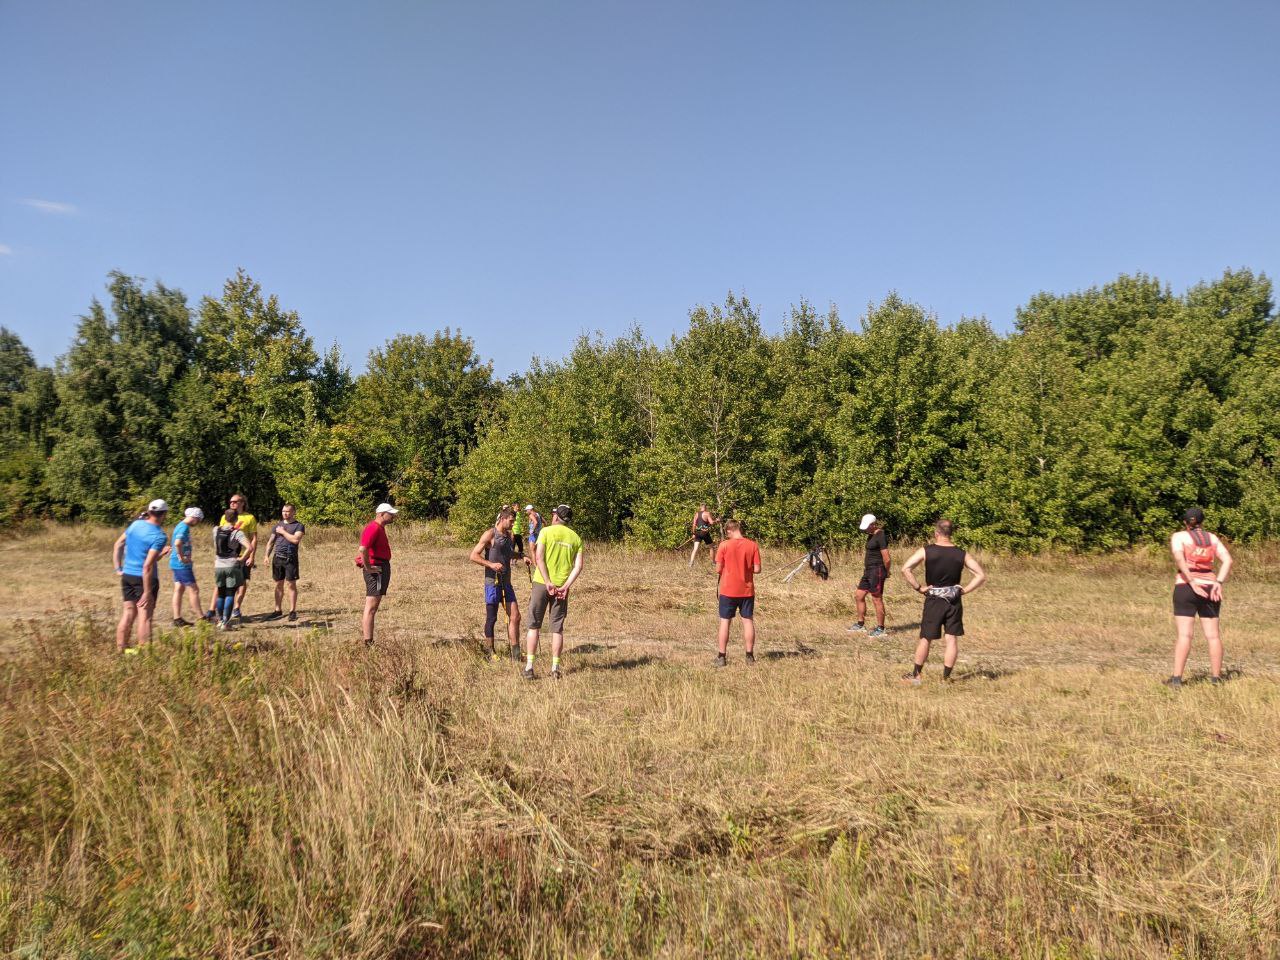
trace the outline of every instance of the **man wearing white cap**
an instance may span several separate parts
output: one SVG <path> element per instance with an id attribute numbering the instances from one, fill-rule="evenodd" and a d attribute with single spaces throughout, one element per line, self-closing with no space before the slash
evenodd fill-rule
<path id="1" fill-rule="evenodd" d="M 855 602 L 857 610 L 857 621 L 848 631 L 854 633 L 865 632 L 866 596 L 871 595 L 876 613 L 877 626 L 868 634 L 873 637 L 883 636 L 885 632 L 885 609 L 883 599 L 883 588 L 890 571 L 890 555 L 887 545 L 887 537 L 881 524 L 873 514 L 867 512 L 860 521 L 860 530 L 868 534 L 864 563 L 864 572 L 855 592 Z"/>
<path id="2" fill-rule="evenodd" d="M 184 510 L 184 519 L 175 526 L 172 536 L 169 563 L 174 582 L 174 589 L 172 601 L 173 625 L 177 627 L 191 626 L 182 617 L 182 602 L 185 591 L 190 590 L 192 606 L 199 619 L 205 617 L 192 561 L 192 550 L 191 527 L 199 524 L 204 518 L 202 509 L 192 506 Z"/>
<path id="3" fill-rule="evenodd" d="M 163 526 L 169 507 L 163 499 L 156 499 L 150 503 L 145 514 L 132 522 L 116 541 L 113 550 L 113 566 L 120 577 L 124 604 L 116 635 L 116 647 L 119 652 L 134 651 L 151 640 L 152 616 L 159 588 L 158 561 L 168 552 L 168 543 Z M 136 647 L 128 647 L 128 638 L 136 620 Z"/>
<path id="4" fill-rule="evenodd" d="M 362 621 L 362 640 L 367 647 L 374 644 L 374 627 L 377 612 L 389 586 L 391 575 L 391 550 L 385 529 L 386 525 L 392 522 L 399 510 L 384 502 L 376 507 L 375 518 L 362 531 L 360 551 L 357 563 L 362 569 L 366 588 L 366 598 Z"/>

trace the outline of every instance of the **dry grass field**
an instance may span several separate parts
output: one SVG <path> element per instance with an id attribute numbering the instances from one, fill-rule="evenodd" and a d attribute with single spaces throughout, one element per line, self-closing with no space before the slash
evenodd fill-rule
<path id="1" fill-rule="evenodd" d="M 521 682 L 512 666 L 480 657 L 481 572 L 428 528 L 391 528 L 396 567 L 374 651 L 357 643 L 361 593 L 351 532 L 313 531 L 304 545 L 299 624 L 252 623 L 227 647 L 212 630 L 161 631 L 148 654 L 124 659 L 111 651 L 119 588 L 110 568 L 111 531 L 53 527 L 0 544 L 7 576 L 0 592 L 0 955 L 20 957 L 760 957 L 1275 958 L 1280 945 L 1280 551 L 1241 550 L 1223 621 L 1231 683 L 1165 690 L 1172 639 L 1169 562 L 1160 549 L 1098 558 L 985 558 L 992 581 L 966 602 L 967 629 L 955 682 L 942 685 L 934 660 L 920 689 L 899 685 L 915 639 L 919 603 L 896 575 L 889 583 L 890 634 L 883 641 L 847 635 L 857 563 L 837 556 L 832 581 L 767 579 L 758 591 L 759 663 L 749 668 L 731 645 L 729 670 L 713 669 L 715 581 L 706 564 L 690 573 L 682 556 L 589 545 L 584 579 L 571 602 L 564 681 Z M 270 608 L 267 578 L 255 579 L 245 609 L 251 620 Z M 768 571 L 802 551 L 765 550 Z M 1205 652 L 1198 640 L 1188 677 L 1204 674 Z M 167 626 L 169 581 L 164 573 L 159 623 Z M 198 571 L 206 591 L 213 585 L 207 550 Z"/>

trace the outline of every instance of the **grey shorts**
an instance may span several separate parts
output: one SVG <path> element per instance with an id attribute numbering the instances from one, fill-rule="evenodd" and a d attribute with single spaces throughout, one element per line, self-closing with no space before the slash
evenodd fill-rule
<path id="1" fill-rule="evenodd" d="M 215 585 L 220 588 L 229 589 L 238 589 L 245 581 L 244 575 L 245 571 L 241 565 L 238 564 L 232 567 L 222 568 L 215 568 Z"/>
<path id="2" fill-rule="evenodd" d="M 544 618 L 549 612 L 549 627 L 553 633 L 562 633 L 568 610 L 568 599 L 553 599 L 549 594 L 545 585 L 538 583 L 534 583 L 531 599 L 530 622 L 528 626 L 532 629 L 542 629 Z"/>

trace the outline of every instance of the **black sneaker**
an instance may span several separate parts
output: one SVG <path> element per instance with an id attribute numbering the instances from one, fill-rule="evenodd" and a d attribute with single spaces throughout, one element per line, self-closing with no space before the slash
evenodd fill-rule
<path id="1" fill-rule="evenodd" d="M 297 619 L 297 615 L 296 611 L 291 611 L 287 618 L 289 622 L 295 622 Z"/>
<path id="2" fill-rule="evenodd" d="M 755 662 L 754 652 L 747 652 L 745 655 L 745 660 L 747 664 L 754 664 Z"/>
<path id="3" fill-rule="evenodd" d="M 1181 689 L 1183 685 L 1182 677 L 1178 676 L 1171 676 L 1162 683 L 1171 689 Z"/>
<path id="4" fill-rule="evenodd" d="M 282 611 L 277 610 L 262 619 L 266 621 L 273 621 L 282 619 L 284 615 Z"/>
<path id="5" fill-rule="evenodd" d="M 719 668 L 727 666 L 727 658 L 726 654 L 718 654 L 715 661 L 715 666 Z"/>
<path id="6" fill-rule="evenodd" d="M 174 628 L 188 627 L 194 625 L 180 617 L 173 620 L 172 624 Z"/>
<path id="7" fill-rule="evenodd" d="M 531 667 L 526 667 L 522 674 L 523 679 L 530 681 L 535 679 L 534 669 Z"/>
<path id="8" fill-rule="evenodd" d="M 1213 685 L 1220 685 L 1225 682 L 1223 677 L 1219 676 L 1211 676 L 1208 678 L 1208 682 Z"/>

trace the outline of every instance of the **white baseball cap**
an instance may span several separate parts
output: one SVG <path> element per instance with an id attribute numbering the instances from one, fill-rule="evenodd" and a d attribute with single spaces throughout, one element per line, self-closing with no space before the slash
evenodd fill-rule
<path id="1" fill-rule="evenodd" d="M 535 507 L 531 504 L 526 504 L 524 508 L 525 512 L 535 510 Z"/>
<path id="2" fill-rule="evenodd" d="M 874 522 L 875 524 L 877 518 L 872 513 L 867 513 L 861 518 L 859 530 L 866 531 Z"/>
<path id="3" fill-rule="evenodd" d="M 187 508 L 184 512 L 184 516 L 190 519 L 203 520 L 204 516 L 203 511 L 198 507 L 193 506 Z"/>
<path id="4" fill-rule="evenodd" d="M 397 514 L 398 510 L 386 502 L 379 504 L 374 513 L 384 513 Z"/>
<path id="5" fill-rule="evenodd" d="M 148 513 L 166 513 L 169 511 L 169 507 L 165 500 L 161 499 L 155 499 L 147 506 Z"/>

